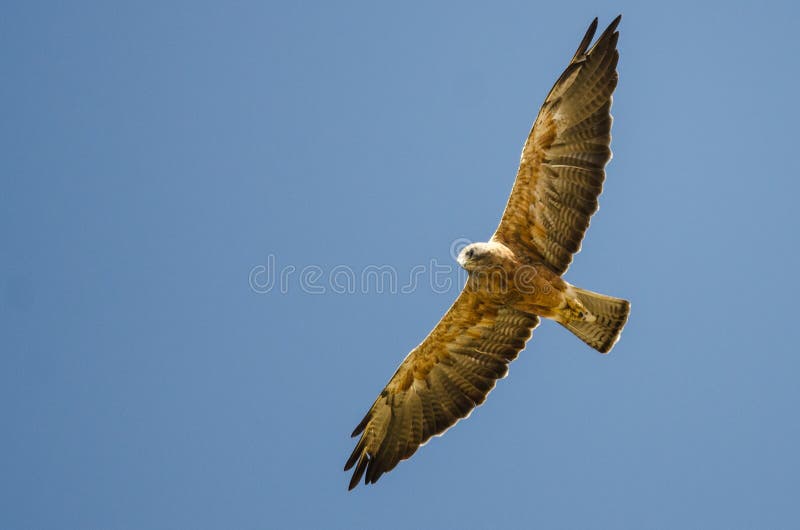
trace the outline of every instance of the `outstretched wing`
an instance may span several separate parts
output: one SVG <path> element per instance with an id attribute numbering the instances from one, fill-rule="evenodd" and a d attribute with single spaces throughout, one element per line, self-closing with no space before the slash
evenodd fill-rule
<path id="1" fill-rule="evenodd" d="M 408 458 L 434 435 L 441 434 L 483 402 L 499 378 L 506 376 L 509 362 L 516 358 L 540 320 L 535 315 L 481 301 L 472 293 L 465 290 L 425 340 L 407 356 L 351 436 L 361 436 L 344 469 L 355 468 L 348 488 L 353 489 L 364 475 L 366 484 L 376 482 L 382 474 L 391 470 L 401 461 Z"/>
<path id="2" fill-rule="evenodd" d="M 616 69 L 618 58 L 616 29 L 621 17 L 616 17 L 592 48 L 588 49 L 597 27 L 597 18 L 593 21 L 571 61 L 546 98 L 523 149 L 516 181 L 499 226 L 493 237 L 516 250 L 532 254 L 558 274 L 565 272 L 579 248 L 591 217 L 598 207 L 598 201 L 605 175 L 604 167 L 611 157 L 610 140 L 612 95 L 618 80 Z"/>

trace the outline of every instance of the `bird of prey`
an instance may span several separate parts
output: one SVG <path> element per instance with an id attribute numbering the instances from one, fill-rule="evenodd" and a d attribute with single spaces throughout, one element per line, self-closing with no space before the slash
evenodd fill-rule
<path id="1" fill-rule="evenodd" d="M 610 140 L 612 96 L 617 80 L 619 15 L 590 48 L 597 26 L 597 18 L 590 25 L 572 59 L 547 96 L 523 148 L 515 183 L 497 230 L 488 242 L 471 244 L 462 249 L 456 260 L 468 273 L 466 284 L 455 302 L 424 341 L 410 352 L 351 435 L 361 437 L 343 469 L 355 468 L 348 488 L 353 489 L 364 476 L 365 483 L 375 483 L 381 476 L 409 457 L 433 436 L 441 434 L 481 404 L 523 348 L 541 317 L 553 319 L 600 353 L 608 353 L 619 338 L 631 308 L 628 301 L 588 291 L 569 284 L 562 277 L 577 252 L 592 215 L 596 212 L 605 174 L 605 166 L 611 157 Z"/>

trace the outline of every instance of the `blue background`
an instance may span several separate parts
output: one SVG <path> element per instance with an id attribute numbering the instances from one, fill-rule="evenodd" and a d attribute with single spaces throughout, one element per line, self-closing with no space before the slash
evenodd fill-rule
<path id="1" fill-rule="evenodd" d="M 0 22 L 2 183 L 0 198 L 0 528 L 519 528 L 787 528 L 799 525 L 800 461 L 797 252 L 798 138 L 796 6 L 737 2 L 521 2 L 485 3 L 208 3 L 10 2 Z M 544 323 L 482 408 L 372 486 L 348 493 L 342 467 L 354 444 L 348 435 L 406 353 L 424 337 L 456 296 L 459 279 L 444 293 L 423 282 L 410 292 L 336 293 L 326 276 L 340 264 L 358 273 L 369 265 L 392 265 L 403 281 L 415 265 L 452 264 L 449 245 L 457 239 L 486 240 L 495 228 L 513 181 L 521 147 L 545 94 L 568 61 L 592 17 L 599 16 L 601 28 L 622 11 L 612 162 L 601 206 L 567 279 L 584 287 L 632 299 L 633 312 L 622 339 L 610 356 L 600 356 L 551 321 Z M 251 288 L 251 273 L 263 272 L 272 255 L 277 270 L 296 267 L 284 291 Z M 321 267 L 324 295 L 304 289 L 298 273 L 306 266 Z"/>

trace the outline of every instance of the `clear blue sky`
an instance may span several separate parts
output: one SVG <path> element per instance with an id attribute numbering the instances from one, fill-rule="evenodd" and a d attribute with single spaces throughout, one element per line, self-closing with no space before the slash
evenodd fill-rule
<path id="1" fill-rule="evenodd" d="M 0 23 L 0 142 L 0 422 L 0 527 L 9 529 L 348 528 L 788 528 L 800 525 L 800 467 L 797 208 L 800 180 L 796 6 L 734 2 L 525 2 L 473 3 L 214 3 L 7 2 Z M 566 279 L 576 284 L 632 300 L 633 312 L 621 341 L 609 357 L 600 356 L 555 324 L 546 321 L 482 408 L 373 485 L 348 493 L 343 465 L 353 446 L 349 434 L 405 354 L 425 336 L 457 294 L 458 286 L 438 290 L 425 281 L 409 292 L 335 292 L 327 282 L 333 271 L 389 264 L 405 279 L 417 265 L 452 264 L 449 247 L 455 239 L 485 240 L 493 232 L 513 181 L 520 149 L 541 102 L 595 15 L 603 27 L 621 11 L 619 83 L 614 102 L 613 156 L 599 212 Z M 295 266 L 284 292 L 251 289 L 250 275 L 271 262 L 280 270 Z M 298 274 L 309 266 L 321 269 L 324 294 L 311 293 Z"/>

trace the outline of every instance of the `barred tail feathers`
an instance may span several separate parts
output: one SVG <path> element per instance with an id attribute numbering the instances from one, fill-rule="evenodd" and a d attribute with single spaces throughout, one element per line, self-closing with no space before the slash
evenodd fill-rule
<path id="1" fill-rule="evenodd" d="M 630 312 L 630 303 L 626 300 L 616 298 L 571 286 L 572 292 L 595 319 L 574 319 L 562 324 L 584 342 L 601 353 L 608 353 L 619 339 Z"/>

